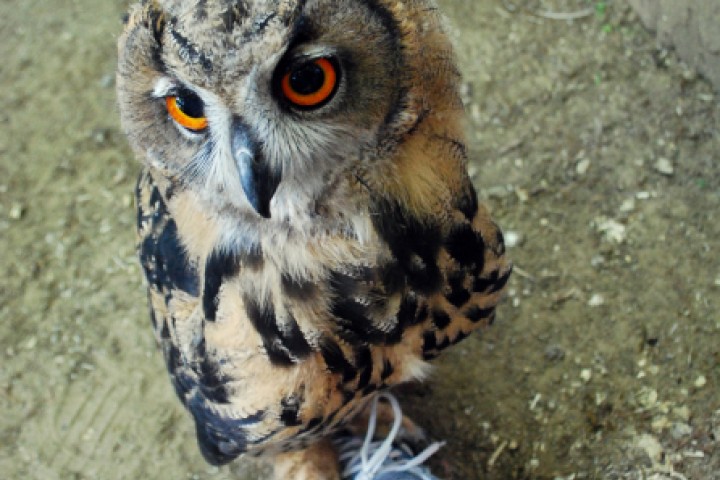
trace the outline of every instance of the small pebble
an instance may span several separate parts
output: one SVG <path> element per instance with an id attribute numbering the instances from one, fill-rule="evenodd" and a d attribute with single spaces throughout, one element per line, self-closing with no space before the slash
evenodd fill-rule
<path id="1" fill-rule="evenodd" d="M 518 232 L 510 230 L 504 233 L 505 245 L 509 248 L 513 248 L 521 244 L 522 244 L 523 239 L 522 235 Z"/>
<path id="2" fill-rule="evenodd" d="M 588 383 L 592 378 L 592 370 L 590 369 L 583 369 L 581 372 L 580 377 L 584 382 Z"/>
<path id="3" fill-rule="evenodd" d="M 707 383 L 707 379 L 704 375 L 700 375 L 696 380 L 694 383 L 694 386 L 699 389 L 704 387 Z"/>
<path id="4" fill-rule="evenodd" d="M 108 133 L 109 133 L 107 129 L 97 128 L 99 129 L 94 129 L 91 133 L 92 138 L 94 142 L 98 145 L 103 145 L 107 143 L 108 137 Z"/>
<path id="5" fill-rule="evenodd" d="M 686 406 L 679 406 L 681 407 L 676 407 L 672 409 L 673 416 L 680 420 L 684 422 L 689 422 L 691 416 L 690 409 Z"/>
<path id="6" fill-rule="evenodd" d="M 636 446 L 645 452 L 653 463 L 660 463 L 665 455 L 664 449 L 658 440 L 653 436 L 648 434 L 644 434 L 637 437 Z"/>
<path id="7" fill-rule="evenodd" d="M 34 335 L 33 337 L 29 338 L 25 345 L 25 349 L 30 350 L 34 349 L 37 344 L 37 339 Z"/>
<path id="8" fill-rule="evenodd" d="M 673 424 L 671 432 L 672 437 L 677 440 L 691 435 L 693 430 L 687 423 L 677 422 Z"/>
<path id="9" fill-rule="evenodd" d="M 582 176 L 586 174 L 588 171 L 591 165 L 591 161 L 587 158 L 582 160 L 577 164 L 576 168 L 577 174 Z"/>
<path id="10" fill-rule="evenodd" d="M 622 203 L 620 207 L 620 211 L 623 213 L 629 213 L 634 211 L 636 207 L 636 202 L 635 198 L 628 198 Z"/>
<path id="11" fill-rule="evenodd" d="M 515 193 L 518 199 L 521 203 L 527 203 L 529 199 L 529 194 L 527 190 L 521 188 L 517 188 L 516 190 L 515 188 Z"/>
<path id="12" fill-rule="evenodd" d="M 703 94 L 698 94 L 697 98 L 702 101 L 705 102 L 709 103 L 714 101 L 716 97 L 712 94 L 702 93 Z"/>
<path id="13" fill-rule="evenodd" d="M 698 75 L 696 71 L 692 69 L 684 69 L 681 74 L 683 79 L 690 82 L 696 80 L 698 76 Z"/>
<path id="14" fill-rule="evenodd" d="M 669 159 L 662 157 L 657 160 L 654 166 L 655 170 L 664 175 L 668 176 L 672 176 L 674 173 L 674 167 Z"/>
<path id="15" fill-rule="evenodd" d="M 654 432 L 661 432 L 666 429 L 670 427 L 671 424 L 669 420 L 666 416 L 661 416 L 653 419 L 651 423 L 651 427 Z"/>
<path id="16" fill-rule="evenodd" d="M 597 294 L 593 294 L 588 303 L 589 307 L 596 307 L 601 306 L 605 304 L 605 299 L 603 295 L 596 293 Z"/>
<path id="17" fill-rule="evenodd" d="M 25 209 L 23 205 L 19 203 L 13 203 L 10 208 L 9 213 L 9 218 L 15 220 L 20 220 L 23 216 L 25 212 Z"/>
<path id="18" fill-rule="evenodd" d="M 487 188 L 484 192 L 487 197 L 493 199 L 502 199 L 507 197 L 511 192 L 504 186 L 494 186 Z"/>
<path id="19" fill-rule="evenodd" d="M 657 390 L 647 387 L 643 387 L 638 394 L 638 401 L 641 406 L 647 409 L 655 407 L 657 403 L 658 398 L 658 394 Z"/>
<path id="20" fill-rule="evenodd" d="M 607 241 L 619 244 L 625 241 L 627 234 L 626 230 L 627 230 L 626 226 L 613 219 L 598 219 L 596 223 L 598 231 L 602 233 Z"/>
<path id="21" fill-rule="evenodd" d="M 566 355 L 565 350 L 561 346 L 557 345 L 551 345 L 545 348 L 544 356 L 547 360 L 554 361 L 562 361 Z"/>

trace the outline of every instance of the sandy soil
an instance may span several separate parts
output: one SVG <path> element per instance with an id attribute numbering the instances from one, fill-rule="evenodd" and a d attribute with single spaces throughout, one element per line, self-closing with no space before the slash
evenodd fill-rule
<path id="1" fill-rule="evenodd" d="M 706 76 L 715 86 L 720 87 L 720 27 L 720 4 L 715 0 L 695 0 L 680 2 L 673 0 L 628 0 L 648 28 L 656 32 L 660 42 L 667 45 L 673 45 L 680 57 L 690 65 L 696 68 Z"/>
<path id="2" fill-rule="evenodd" d="M 510 251 L 518 267 L 496 326 L 487 335 L 471 338 L 440 359 L 435 375 L 425 388 L 404 395 L 405 408 L 436 437 L 449 442 L 433 462 L 434 471 L 445 479 L 720 479 L 720 254 L 720 113 L 717 94 L 669 52 L 659 48 L 624 4 L 580 1 L 442 0 L 441 5 L 451 18 L 465 76 L 474 179 L 514 244 Z M 0 473 L 8 479 L 263 479 L 255 466 L 243 461 L 224 469 L 208 468 L 196 450 L 191 422 L 175 400 L 150 331 L 144 293 L 134 251 L 132 187 L 138 169 L 119 130 L 113 84 L 115 43 L 126 0 L 4 0 L 0 5 L 0 121 L 0 411 Z M 596 11 L 574 22 L 550 20 L 544 12 L 573 12 L 589 7 Z"/>

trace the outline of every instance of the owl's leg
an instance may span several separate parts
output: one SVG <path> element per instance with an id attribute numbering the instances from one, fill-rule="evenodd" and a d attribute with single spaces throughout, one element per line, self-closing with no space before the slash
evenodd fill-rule
<path id="1" fill-rule="evenodd" d="M 274 464 L 274 480 L 340 480 L 340 469 L 337 452 L 329 439 L 324 439 L 303 450 L 279 454 L 272 460 Z"/>

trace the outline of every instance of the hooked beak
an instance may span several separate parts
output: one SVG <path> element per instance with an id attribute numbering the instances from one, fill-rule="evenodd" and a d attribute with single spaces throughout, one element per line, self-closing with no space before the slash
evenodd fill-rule
<path id="1" fill-rule="evenodd" d="M 249 127 L 237 117 L 233 119 L 231 130 L 231 142 L 232 152 L 238 171 L 243 189 L 249 202 L 258 214 L 265 218 L 270 218 L 270 203 L 276 191 L 281 179 L 281 172 L 269 167 L 263 155 L 259 144 L 253 137 Z"/>

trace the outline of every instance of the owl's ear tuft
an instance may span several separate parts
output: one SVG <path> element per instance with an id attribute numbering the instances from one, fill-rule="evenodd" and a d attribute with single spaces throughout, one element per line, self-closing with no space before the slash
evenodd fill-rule
<path id="1" fill-rule="evenodd" d="M 147 3 L 146 18 L 148 27 L 153 33 L 153 37 L 158 44 L 161 44 L 166 22 L 164 13 L 154 0 Z"/>
<path id="2" fill-rule="evenodd" d="M 131 8 L 129 13 L 123 16 L 123 22 L 125 26 L 124 31 L 125 36 L 133 36 L 134 32 L 141 30 L 151 32 L 154 40 L 158 46 L 162 45 L 162 38 L 165 30 L 166 20 L 166 16 L 164 11 L 156 0 L 144 0 Z"/>

